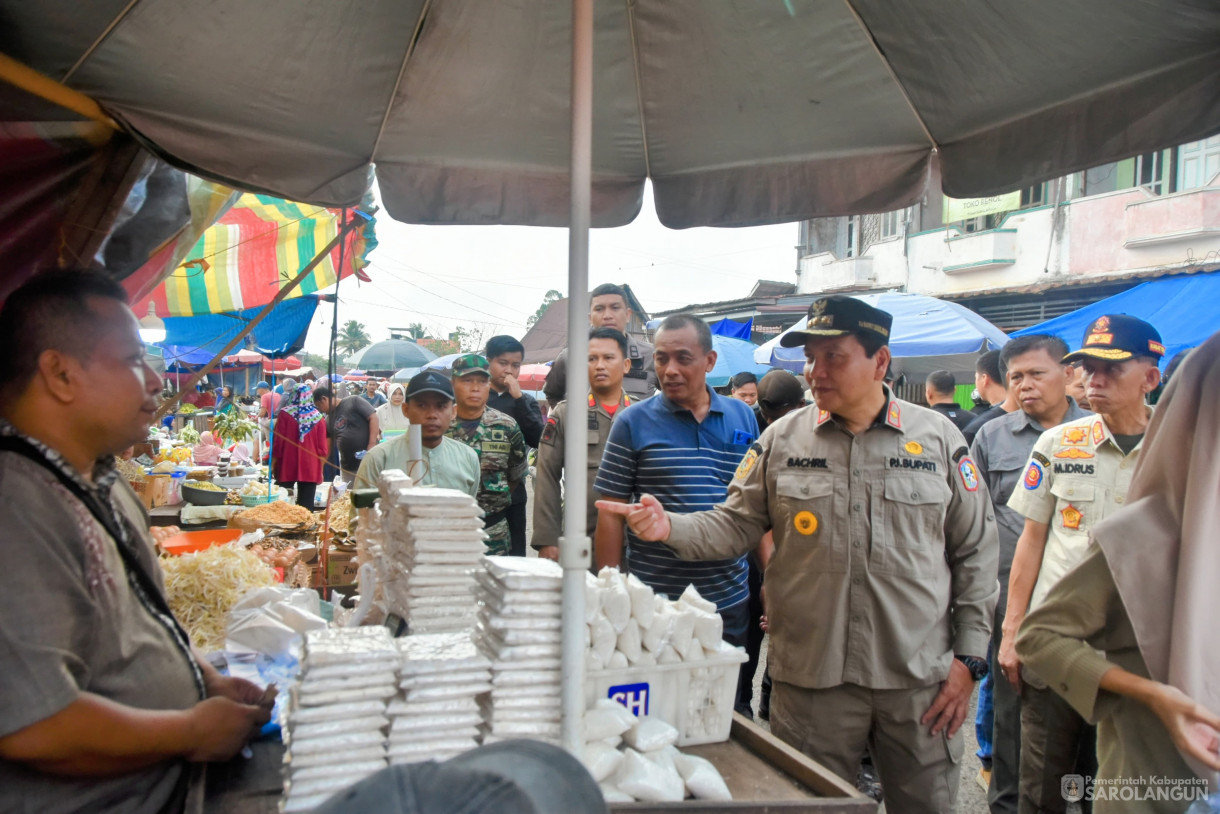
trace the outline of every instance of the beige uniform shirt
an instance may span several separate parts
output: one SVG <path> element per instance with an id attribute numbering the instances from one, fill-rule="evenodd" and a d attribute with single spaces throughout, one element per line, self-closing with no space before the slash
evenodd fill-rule
<path id="1" fill-rule="evenodd" d="M 669 516 L 673 529 L 667 543 L 686 559 L 723 558 L 750 551 L 768 528 L 773 529 L 776 549 L 764 576 L 771 638 L 770 665 L 774 679 L 817 690 L 848 683 L 875 689 L 905 689 L 929 686 L 947 678 L 953 654 L 986 656 L 997 593 L 998 547 L 994 511 L 960 431 L 938 413 L 891 397 L 888 406 L 868 430 L 853 436 L 829 413 L 812 409 L 796 411 L 770 426 L 742 460 L 724 503 L 711 512 Z"/>
<path id="2" fill-rule="evenodd" d="M 1021 483 L 1015 488 L 1008 506 L 1024 517 L 1049 526 L 1039 575 L 1029 602 L 1029 611 L 1037 607 L 1054 584 L 1082 560 L 1089 546 L 1089 533 L 1096 524 L 1121 507 L 1126 498 L 1142 441 L 1126 456 L 1118 446 L 1101 416 L 1091 415 L 1044 432 L 1035 445 Z"/>
<path id="3" fill-rule="evenodd" d="M 548 415 L 538 449 L 534 490 L 534 513 L 532 547 L 558 546 L 563 530 L 563 505 L 561 488 L 564 459 L 564 424 L 567 402 L 560 402 Z M 613 419 L 636 400 L 624 392 L 613 417 L 591 394 L 588 398 L 588 416 L 586 512 L 586 531 L 592 537 L 596 528 L 597 518 L 595 481 Z"/>
<path id="4" fill-rule="evenodd" d="M 1162 814 L 1182 811 L 1186 800 L 1156 800 L 1157 787 L 1148 788 L 1148 780 L 1175 781 L 1185 790 L 1198 791 L 1201 783 L 1182 758 L 1165 727 L 1151 709 L 1138 701 L 1100 689 L 1101 677 L 1115 665 L 1141 677 L 1149 677 L 1136 637 L 1102 550 L 1093 545 L 1067 580 L 1049 592 L 1044 603 L 1024 619 L 1016 644 L 1019 658 L 1040 676 L 1086 720 L 1097 725 L 1098 776 L 1111 784 L 1095 786 L 1094 813 L 1134 811 L 1138 804 L 1117 799 L 1123 785 L 1134 785 L 1144 805 L 1137 810 Z"/>

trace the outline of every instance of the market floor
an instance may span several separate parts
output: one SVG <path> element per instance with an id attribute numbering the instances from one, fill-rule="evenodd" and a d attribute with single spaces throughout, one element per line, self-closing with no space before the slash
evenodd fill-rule
<path id="1" fill-rule="evenodd" d="M 953 814 L 988 814 L 985 791 L 978 785 L 977 779 L 981 764 L 976 754 L 978 747 L 974 726 L 977 698 L 977 687 L 971 699 L 970 711 L 963 726 L 966 742 L 960 777 L 958 797 Z M 754 679 L 753 708 L 757 711 L 758 700 L 761 696 L 761 685 L 763 673 L 761 666 Z M 769 638 L 764 639 L 763 648 L 760 657 L 760 665 L 765 664 Z M 760 725 L 769 730 L 769 723 L 758 721 Z M 883 805 L 879 812 L 886 812 Z"/>

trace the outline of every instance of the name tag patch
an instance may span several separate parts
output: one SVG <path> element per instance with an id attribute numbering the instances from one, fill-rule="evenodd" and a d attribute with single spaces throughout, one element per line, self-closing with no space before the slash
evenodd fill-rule
<path id="1" fill-rule="evenodd" d="M 917 470 L 921 471 L 936 472 L 937 468 L 936 463 L 932 461 L 918 460 L 906 458 L 890 458 L 888 461 L 888 467 L 892 469 Z"/>
<path id="2" fill-rule="evenodd" d="M 1093 464 L 1070 463 L 1064 463 L 1056 462 L 1053 466 L 1053 470 L 1055 474 L 1067 474 L 1090 475 L 1095 475 L 1095 468 Z"/>
<path id="3" fill-rule="evenodd" d="M 805 457 L 790 457 L 786 460 L 788 468 L 817 469 L 828 469 L 827 458 Z"/>

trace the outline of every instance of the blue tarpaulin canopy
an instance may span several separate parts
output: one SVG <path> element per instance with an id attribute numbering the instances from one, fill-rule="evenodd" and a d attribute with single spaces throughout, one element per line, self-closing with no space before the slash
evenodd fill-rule
<path id="1" fill-rule="evenodd" d="M 890 343 L 895 376 L 903 374 L 918 380 L 937 370 L 948 370 L 968 381 L 973 372 L 977 354 L 1003 346 L 1009 339 L 1000 329 L 972 311 L 958 304 L 921 295 L 896 292 L 860 295 L 856 298 L 891 314 L 893 318 Z M 753 359 L 800 373 L 804 364 L 804 347 L 782 348 L 779 344 L 781 336 L 806 325 L 806 319 L 802 318 L 782 334 L 757 348 Z"/>
<path id="2" fill-rule="evenodd" d="M 735 321 L 725 318 L 709 326 L 712 334 L 749 341 L 751 337 L 753 320 L 752 318 L 743 323 Z"/>
<path id="3" fill-rule="evenodd" d="M 1129 290 L 1064 315 L 1013 333 L 1014 337 L 1037 333 L 1051 334 L 1062 338 L 1073 351 L 1080 348 L 1087 326 L 1102 315 L 1126 314 L 1143 320 L 1153 325 L 1161 335 L 1166 351 L 1161 367 L 1181 351 L 1198 345 L 1220 329 L 1220 268 L 1209 272 L 1185 276 L 1166 277 L 1143 283 Z"/>
<path id="4" fill-rule="evenodd" d="M 261 311 L 261 306 L 240 311 L 185 317 L 169 317 L 164 319 L 166 338 L 160 345 L 164 350 L 166 365 L 177 363 L 195 366 L 206 364 L 218 353 Z M 282 357 L 300 350 L 319 301 L 317 297 L 306 296 L 286 300 L 275 307 L 254 329 L 246 339 L 244 347 L 268 356 Z"/>
<path id="5" fill-rule="evenodd" d="M 755 345 L 745 340 L 712 334 L 713 346 L 718 355 L 715 366 L 707 377 L 707 384 L 712 387 L 722 387 L 727 386 L 731 377 L 741 372 L 752 372 L 760 378 L 771 369 L 770 365 L 757 363 L 754 359 Z"/>

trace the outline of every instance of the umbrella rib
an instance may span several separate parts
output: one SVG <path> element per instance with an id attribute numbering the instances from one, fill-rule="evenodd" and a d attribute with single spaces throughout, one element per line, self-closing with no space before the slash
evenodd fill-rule
<path id="1" fill-rule="evenodd" d="M 633 65 L 633 70 L 641 135 L 643 155 L 645 164 L 645 174 L 647 178 L 651 178 L 651 166 L 642 90 L 642 80 L 636 24 L 634 12 L 635 0 L 626 0 L 632 47 Z"/>
<path id="2" fill-rule="evenodd" d="M 131 0 L 105 28 L 89 47 L 68 70 L 61 79 L 61 83 L 66 84 L 75 73 L 83 64 L 108 37 L 112 32 L 125 18 L 140 0 Z"/>
<path id="3" fill-rule="evenodd" d="M 852 0 L 844 0 L 845 5 L 863 32 L 865 36 L 897 87 L 908 107 L 926 136 L 933 149 L 939 149 L 938 142 L 932 135 L 925 121 L 916 108 L 906 88 L 895 72 L 890 62 L 886 57 L 869 28 L 854 6 Z"/>
<path id="4" fill-rule="evenodd" d="M 425 0 L 416 22 L 409 45 L 405 53 L 397 76 L 390 95 L 385 106 L 385 110 L 370 153 L 370 159 L 375 162 L 380 142 L 387 126 L 391 111 L 408 64 L 417 45 L 423 24 L 430 10 L 431 0 Z"/>

